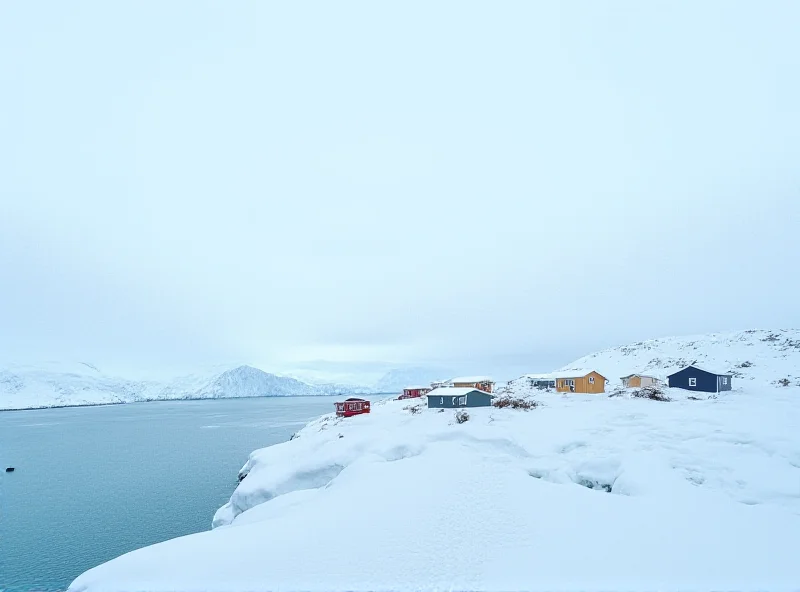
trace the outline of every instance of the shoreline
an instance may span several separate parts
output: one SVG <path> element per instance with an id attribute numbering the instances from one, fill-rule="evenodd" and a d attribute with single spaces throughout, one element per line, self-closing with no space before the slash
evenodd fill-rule
<path id="1" fill-rule="evenodd" d="M 256 399 L 272 398 L 270 399 L 281 399 L 333 397 L 341 396 L 346 397 L 358 396 L 361 397 L 380 396 L 384 395 L 388 396 L 396 393 L 371 393 L 358 395 L 348 394 L 330 394 L 308 395 L 271 395 L 240 397 L 204 397 L 160 399 L 147 399 L 136 401 L 127 401 L 88 403 L 63 404 L 31 407 L 9 408 L 0 408 L 0 413 L 6 412 L 29 411 L 40 411 L 54 409 L 92 407 L 114 406 L 144 403 L 169 402 L 194 401 L 229 400 Z"/>

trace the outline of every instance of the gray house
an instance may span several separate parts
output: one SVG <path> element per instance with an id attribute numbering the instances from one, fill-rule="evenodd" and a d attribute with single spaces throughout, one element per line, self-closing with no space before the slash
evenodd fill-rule
<path id="1" fill-rule="evenodd" d="M 491 406 L 493 397 L 491 394 L 474 388 L 458 387 L 441 387 L 433 390 L 427 394 L 428 408 L 452 408 L 475 407 Z"/>

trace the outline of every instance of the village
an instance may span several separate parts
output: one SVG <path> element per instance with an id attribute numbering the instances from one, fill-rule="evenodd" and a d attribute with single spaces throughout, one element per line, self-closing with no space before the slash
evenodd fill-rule
<path id="1" fill-rule="evenodd" d="M 490 376 L 464 376 L 442 381 L 431 382 L 430 386 L 407 386 L 396 399 L 400 400 L 426 397 L 428 409 L 488 407 L 493 405 L 496 394 L 496 384 Z M 695 364 L 691 364 L 673 373 L 663 376 L 645 373 L 635 373 L 618 378 L 622 389 L 637 389 L 663 386 L 698 392 L 715 393 L 731 390 L 733 374 L 726 372 L 718 372 L 704 369 Z M 517 379 L 530 387 L 545 390 L 552 390 L 558 393 L 596 395 L 605 393 L 611 381 L 594 369 L 568 370 L 537 374 L 527 374 Z M 370 400 L 353 397 L 335 404 L 337 416 L 347 417 L 371 412 Z"/>

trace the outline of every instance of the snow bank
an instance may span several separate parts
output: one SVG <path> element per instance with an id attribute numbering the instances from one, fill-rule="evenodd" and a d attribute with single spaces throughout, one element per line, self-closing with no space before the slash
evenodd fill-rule
<path id="1" fill-rule="evenodd" d="M 457 425 L 453 412 L 423 409 L 422 402 L 396 401 L 373 405 L 372 414 L 343 419 L 327 416 L 309 424 L 291 441 L 254 452 L 241 471 L 247 475 L 214 519 L 214 529 L 132 552 L 83 574 L 70 586 L 70 592 L 285 590 L 655 590 L 796 590 L 800 577 L 800 437 L 800 388 L 737 390 L 715 399 L 695 401 L 684 398 L 669 403 L 603 396 L 536 393 L 545 405 L 529 411 L 489 408 L 469 409 L 470 421 Z"/>

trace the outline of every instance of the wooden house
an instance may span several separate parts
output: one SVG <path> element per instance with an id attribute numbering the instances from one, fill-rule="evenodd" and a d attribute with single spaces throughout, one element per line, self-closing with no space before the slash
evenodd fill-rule
<path id="1" fill-rule="evenodd" d="M 358 398 L 349 398 L 342 402 L 335 402 L 336 415 L 342 417 L 349 417 L 360 414 L 370 413 L 370 401 Z"/>
<path id="2" fill-rule="evenodd" d="M 400 399 L 418 398 L 423 396 L 430 392 L 432 389 L 431 387 L 419 386 L 411 386 L 403 389 L 403 393 L 397 398 Z"/>
<path id="3" fill-rule="evenodd" d="M 671 388 L 679 388 L 693 391 L 710 392 L 714 393 L 724 391 L 732 390 L 732 374 L 724 372 L 716 372 L 703 369 L 695 365 L 690 365 L 668 376 L 668 386 Z"/>
<path id="4" fill-rule="evenodd" d="M 441 387 L 431 391 L 427 395 L 428 408 L 454 408 L 491 406 L 494 396 L 487 392 L 476 388 L 460 387 Z"/>
<path id="5" fill-rule="evenodd" d="M 557 392 L 578 393 L 597 394 L 605 392 L 605 388 L 606 378 L 594 370 L 566 370 L 553 373 L 553 378 L 555 379 Z"/>
<path id="6" fill-rule="evenodd" d="M 641 374 L 633 374 L 621 378 L 621 381 L 624 388 L 638 388 L 657 385 L 660 381 L 657 377 L 651 375 Z"/>
<path id="7" fill-rule="evenodd" d="M 465 376 L 451 379 L 449 382 L 454 388 L 472 388 L 481 390 L 488 393 L 492 393 L 494 388 L 494 382 L 490 377 L 484 376 Z"/>

